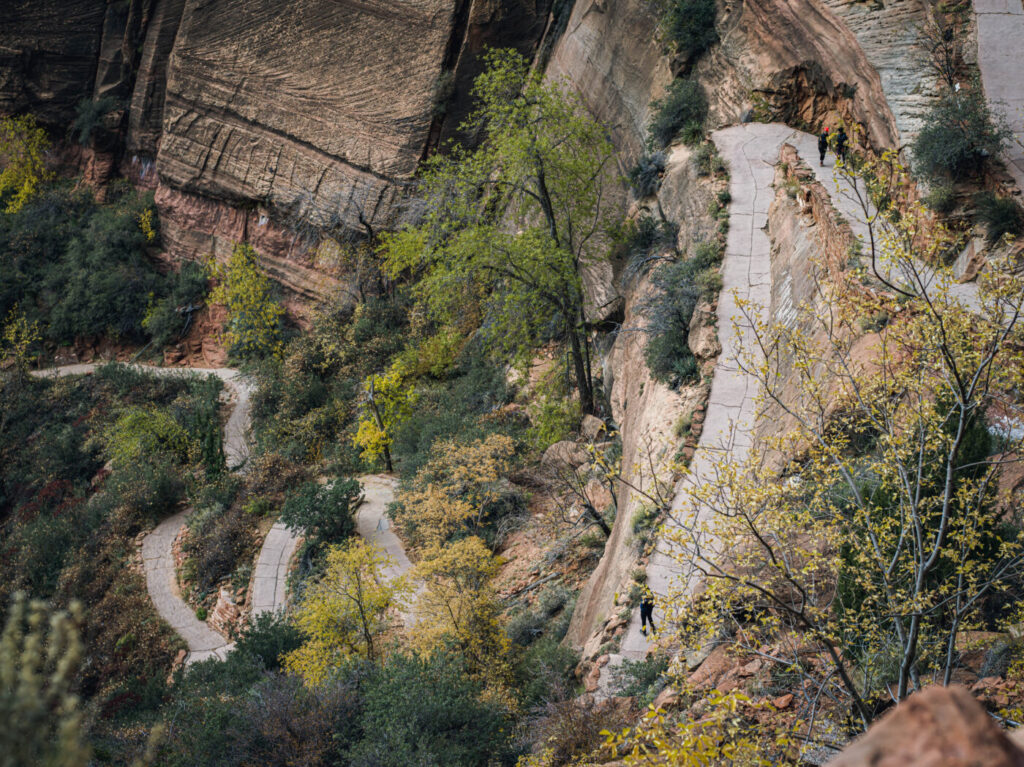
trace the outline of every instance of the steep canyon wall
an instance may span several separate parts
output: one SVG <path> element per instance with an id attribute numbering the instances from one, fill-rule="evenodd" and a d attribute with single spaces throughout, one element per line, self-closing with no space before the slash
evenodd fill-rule
<path id="1" fill-rule="evenodd" d="M 393 226 L 402 219 L 404 192 L 424 154 L 452 136 L 468 111 L 468 92 L 485 46 L 511 46 L 531 55 L 547 25 L 550 0 L 137 0 L 107 5 L 89 0 L 13 0 L 0 8 L 0 114 L 32 112 L 60 138 L 68 133 L 81 103 L 102 100 L 107 111 L 84 156 L 105 155 L 90 177 L 98 185 L 118 167 L 135 183 L 155 190 L 167 252 L 176 259 L 228 252 L 232 242 L 250 238 L 269 268 L 300 301 L 321 297 L 336 286 L 339 276 L 317 250 L 324 235 L 345 236 Z"/>

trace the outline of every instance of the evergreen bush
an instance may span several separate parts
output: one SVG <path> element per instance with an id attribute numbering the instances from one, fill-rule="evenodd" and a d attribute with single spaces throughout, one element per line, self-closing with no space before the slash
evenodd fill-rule
<path id="1" fill-rule="evenodd" d="M 698 365 L 688 345 L 690 323 L 697 303 L 702 295 L 710 296 L 721 288 L 721 277 L 717 269 L 722 257 L 720 245 L 712 240 L 697 244 L 693 257 L 663 266 L 652 275 L 652 282 L 659 292 L 643 309 L 647 324 L 648 340 L 646 350 L 647 364 L 656 380 L 677 387 L 698 377 Z"/>
<path id="2" fill-rule="evenodd" d="M 684 79 L 676 79 L 669 87 L 665 96 L 652 104 L 654 115 L 649 130 L 648 143 L 650 147 L 659 149 L 668 146 L 681 130 L 685 130 L 687 134 L 687 143 L 692 144 L 697 142 L 703 134 L 702 129 L 708 110 L 707 98 L 702 86 L 696 80 Z"/>
<path id="3" fill-rule="evenodd" d="M 660 28 L 666 40 L 680 57 L 689 62 L 701 55 L 719 40 L 715 25 L 716 9 L 714 0 L 662 0 L 663 4 L 660 16 Z"/>
<path id="4" fill-rule="evenodd" d="M 980 170 L 985 159 L 999 154 L 1011 133 L 1002 121 L 991 113 L 979 82 L 975 82 L 970 88 L 948 92 L 941 97 L 925 116 L 924 125 L 912 144 L 912 157 L 915 171 L 938 183 L 949 180 L 958 181 Z"/>
<path id="5" fill-rule="evenodd" d="M 996 196 L 992 191 L 986 191 L 978 194 L 975 198 L 978 219 L 986 225 L 987 240 L 990 245 L 996 245 L 1006 234 L 1015 237 L 1021 235 L 1024 230 L 1024 216 L 1019 205 L 1012 198 Z"/>
<path id="6" fill-rule="evenodd" d="M 634 168 L 630 171 L 629 178 L 631 186 L 637 199 L 643 199 L 657 193 L 661 183 L 661 176 L 665 169 L 665 152 L 658 151 L 643 155 Z"/>

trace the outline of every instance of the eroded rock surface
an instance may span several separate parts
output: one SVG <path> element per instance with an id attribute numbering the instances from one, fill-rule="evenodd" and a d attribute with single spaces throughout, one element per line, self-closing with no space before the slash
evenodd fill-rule
<path id="1" fill-rule="evenodd" d="M 909 764 L 918 767 L 1024 767 L 1024 754 L 996 724 L 964 688 L 955 686 L 946 688 L 935 686 L 913 695 L 875 724 L 860 738 L 829 763 L 828 767 L 903 767 Z"/>
<path id="2" fill-rule="evenodd" d="M 536 48 L 547 22 L 550 0 L 255 0 L 243 3 L 220 0 L 129 0 L 120 4 L 87 0 L 13 0 L 0 6 L 0 114 L 32 112 L 58 136 L 66 135 L 80 102 L 107 97 L 98 146 L 81 155 L 85 175 L 99 188 L 117 167 L 136 185 L 155 190 L 169 256 L 176 259 L 229 252 L 234 241 L 250 239 L 266 268 L 300 304 L 334 294 L 339 275 L 320 259 L 323 235 L 367 234 L 402 221 L 405 189 L 423 156 L 454 134 L 469 108 L 468 90 L 482 66 L 485 47 L 514 47 L 530 55 Z"/>

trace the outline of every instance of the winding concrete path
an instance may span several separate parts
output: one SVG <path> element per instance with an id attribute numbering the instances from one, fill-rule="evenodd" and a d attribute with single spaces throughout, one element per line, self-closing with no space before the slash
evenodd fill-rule
<path id="1" fill-rule="evenodd" d="M 1005 118 L 1013 133 L 1013 138 L 1003 156 L 1007 168 L 1020 189 L 1024 192 L 1024 75 L 1022 71 L 1024 52 L 1024 5 L 1021 0 L 973 0 L 977 29 L 978 64 L 981 74 L 984 91 L 993 111 Z"/>
<path id="2" fill-rule="evenodd" d="M 267 612 L 283 611 L 287 603 L 287 579 L 290 562 L 298 546 L 300 538 L 299 534 L 288 529 L 282 522 L 278 521 L 272 526 L 265 539 L 257 560 L 252 588 L 252 614 L 257 615 Z"/>
<path id="3" fill-rule="evenodd" d="M 387 506 L 393 502 L 397 483 L 395 478 L 384 475 L 365 475 L 357 479 L 363 490 L 364 499 L 356 514 L 357 531 L 360 536 L 386 552 L 392 560 L 392 565 L 385 569 L 384 574 L 390 580 L 405 574 L 411 569 L 412 565 L 406 554 L 403 544 L 394 532 L 390 520 L 386 514 Z"/>
<path id="4" fill-rule="evenodd" d="M 181 597 L 177 583 L 172 550 L 174 541 L 192 509 L 186 509 L 160 522 L 143 540 L 142 552 L 148 592 L 156 610 L 186 642 L 189 649 L 186 665 L 213 657 L 223 659 L 234 645 L 196 616 L 193 610 Z M 232 471 L 243 471 L 249 456 L 247 434 L 251 420 L 251 384 L 236 369 L 162 368 L 135 364 L 131 368 L 159 376 L 216 375 L 235 394 L 235 403 L 224 429 L 224 451 L 227 464 Z M 257 561 L 253 591 L 253 613 L 283 610 L 286 603 L 286 579 L 289 562 L 298 544 L 298 537 L 278 522 L 272 528 L 265 540 Z M 32 373 L 38 377 L 49 377 L 92 374 L 98 366 L 97 362 L 62 366 Z"/>
<path id="5" fill-rule="evenodd" d="M 739 358 L 756 350 L 756 337 L 750 323 L 734 321 L 741 316 L 736 299 L 753 302 L 761 309 L 759 320 L 766 321 L 771 299 L 771 243 L 766 230 L 769 207 L 775 196 L 773 182 L 782 144 L 791 143 L 829 192 L 834 206 L 849 222 L 855 235 L 863 239 L 868 235 L 864 212 L 853 185 L 834 173 L 834 155 L 830 155 L 824 168 L 818 166 L 817 137 L 783 125 L 751 123 L 721 129 L 711 136 L 730 169 L 730 226 L 722 269 L 723 283 L 717 310 L 719 339 L 722 347 L 714 372 L 704 427 L 687 476 L 678 484 L 667 526 L 677 526 L 692 504 L 692 489 L 716 482 L 716 466 L 723 458 L 738 465 L 747 459 L 752 443 L 751 434 L 757 414 L 758 381 L 739 368 Z M 697 581 L 696 574 L 684 572 L 667 541 L 661 540 L 647 567 L 648 584 L 663 605 L 670 594 L 690 591 Z M 639 613 L 636 609 L 620 646 L 620 654 L 627 659 L 642 659 L 654 642 L 641 633 Z M 975 284 L 950 284 L 951 292 L 971 309 L 978 306 Z M 925 273 L 928 291 L 938 284 L 939 275 L 918 265 L 918 269 Z M 657 607 L 655 619 L 665 614 Z"/>
<path id="6" fill-rule="evenodd" d="M 722 349 L 715 367 L 703 430 L 687 476 L 677 489 L 667 526 L 678 525 L 678 513 L 690 504 L 690 488 L 714 481 L 714 467 L 723 455 L 738 463 L 746 459 L 751 443 L 750 428 L 756 415 L 757 380 L 740 369 L 738 362 L 741 352 L 753 348 L 753 330 L 748 327 L 737 327 L 733 320 L 738 314 L 737 299 L 753 301 L 767 309 L 771 295 L 770 256 L 771 243 L 765 231 L 769 206 L 774 198 L 772 184 L 782 144 L 793 139 L 794 130 L 784 125 L 748 123 L 716 131 L 712 138 L 730 169 L 730 226 L 722 269 L 723 283 L 717 310 L 719 337 Z M 647 567 L 648 584 L 663 606 L 669 594 L 678 589 L 680 580 L 686 578 L 667 543 L 661 540 Z M 621 642 L 619 654 L 628 659 L 642 659 L 653 642 L 642 634 L 638 610 L 634 610 L 629 627 Z M 664 611 L 656 607 L 654 619 L 659 623 Z"/>

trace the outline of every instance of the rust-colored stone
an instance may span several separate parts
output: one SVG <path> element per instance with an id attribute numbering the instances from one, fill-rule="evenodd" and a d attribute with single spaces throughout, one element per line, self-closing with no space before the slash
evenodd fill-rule
<path id="1" fill-rule="evenodd" d="M 829 763 L 829 767 L 988 767 L 1024 767 L 1024 754 L 994 722 L 963 687 L 944 688 L 935 686 L 911 696 L 874 725 L 863 735 Z"/>

